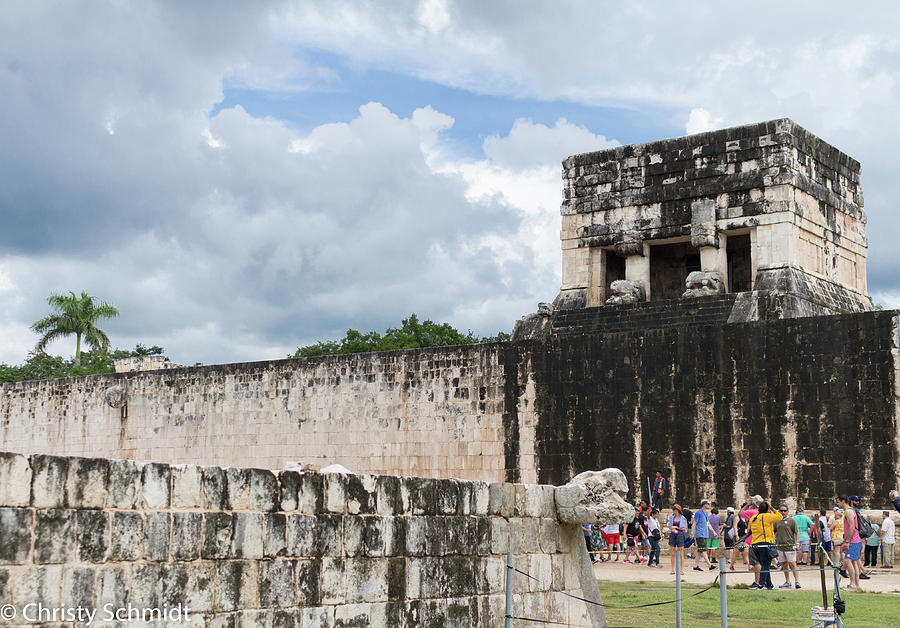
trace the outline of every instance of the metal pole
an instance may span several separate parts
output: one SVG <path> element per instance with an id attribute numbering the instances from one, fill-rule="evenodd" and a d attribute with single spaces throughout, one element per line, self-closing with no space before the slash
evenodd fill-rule
<path id="1" fill-rule="evenodd" d="M 726 576 L 727 572 L 725 563 L 728 561 L 723 557 L 719 559 L 720 583 L 720 606 L 721 628 L 727 628 L 728 624 L 727 615 L 727 597 Z"/>
<path id="2" fill-rule="evenodd" d="M 506 589 L 506 599 L 505 624 L 505 628 L 512 628 L 512 607 L 513 585 L 513 573 L 514 566 L 513 555 L 512 551 L 508 551 L 507 558 Z"/>
<path id="3" fill-rule="evenodd" d="M 838 567 L 834 567 L 833 571 L 835 583 L 835 599 L 836 601 L 840 599 L 840 576 Z M 835 611 L 836 625 L 837 628 L 843 628 L 842 616 Z"/>
<path id="4" fill-rule="evenodd" d="M 681 553 L 677 547 L 672 549 L 676 552 L 675 556 L 676 586 L 676 628 L 681 628 Z"/>

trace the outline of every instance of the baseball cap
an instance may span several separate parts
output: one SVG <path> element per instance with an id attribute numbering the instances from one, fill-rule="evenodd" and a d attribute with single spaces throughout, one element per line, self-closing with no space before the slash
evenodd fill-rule
<path id="1" fill-rule="evenodd" d="M 701 507 L 705 505 L 706 504 L 710 504 L 710 501 L 706 499 L 702 499 L 704 500 L 701 500 L 700 505 Z"/>
<path id="2" fill-rule="evenodd" d="M 835 506 L 833 509 L 833 511 L 838 512 L 841 510 L 839 507 Z"/>
<path id="3" fill-rule="evenodd" d="M 735 511 L 734 507 L 729 506 L 726 510 L 728 512 L 735 512 Z"/>
<path id="4" fill-rule="evenodd" d="M 861 499 L 856 495 L 852 495 L 849 497 L 850 501 L 858 501 Z"/>

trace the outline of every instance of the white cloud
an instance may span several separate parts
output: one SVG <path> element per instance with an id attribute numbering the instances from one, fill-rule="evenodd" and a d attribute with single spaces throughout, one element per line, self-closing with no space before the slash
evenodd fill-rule
<path id="1" fill-rule="evenodd" d="M 690 111 L 689 117 L 685 126 L 685 130 L 687 134 L 694 134 L 717 129 L 722 127 L 723 118 L 719 117 L 713 117 L 707 109 L 699 108 L 695 108 Z"/>

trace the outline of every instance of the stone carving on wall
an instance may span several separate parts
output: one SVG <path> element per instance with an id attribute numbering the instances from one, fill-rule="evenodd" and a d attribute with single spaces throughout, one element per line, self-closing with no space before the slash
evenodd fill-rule
<path id="1" fill-rule="evenodd" d="M 643 286 L 640 282 L 631 280 L 616 280 L 611 283 L 610 288 L 611 295 L 606 301 L 606 305 L 613 305 L 642 302 L 645 301 L 645 290 Z"/>
<path id="2" fill-rule="evenodd" d="M 559 521 L 565 523 L 574 523 L 611 524 L 628 522 L 634 517 L 634 507 L 623 498 L 629 489 L 624 472 L 616 468 L 608 468 L 601 471 L 586 471 L 576 475 L 567 485 L 555 487 L 555 499 Z"/>
<path id="3" fill-rule="evenodd" d="M 121 408 L 127 403 L 127 392 L 125 386 L 121 385 L 115 385 L 106 389 L 104 396 L 105 401 L 111 408 Z"/>
<path id="4" fill-rule="evenodd" d="M 544 338 L 549 334 L 550 322 L 554 309 L 552 304 L 542 302 L 538 304 L 538 311 L 521 318 L 515 324 L 512 335 L 512 341 L 540 338 Z"/>
<path id="5" fill-rule="evenodd" d="M 688 274 L 686 281 L 686 290 L 681 297 L 690 298 L 708 296 L 721 294 L 725 294 L 725 287 L 721 276 L 718 272 L 710 271 L 694 271 Z"/>

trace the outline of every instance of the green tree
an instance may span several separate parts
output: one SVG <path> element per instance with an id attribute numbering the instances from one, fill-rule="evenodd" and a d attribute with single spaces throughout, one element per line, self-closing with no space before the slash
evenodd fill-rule
<path id="1" fill-rule="evenodd" d="M 67 360 L 58 356 L 52 356 L 45 353 L 30 353 L 23 365 L 9 365 L 0 363 L 0 383 L 82 376 L 115 372 L 114 359 L 134 357 L 143 357 L 163 354 L 165 350 L 155 345 L 148 348 L 138 343 L 134 350 L 115 349 L 111 352 L 102 351 L 98 349 L 82 352 L 80 364 L 75 364 L 73 359 Z"/>
<path id="2" fill-rule="evenodd" d="M 99 350 L 105 353 L 109 346 L 109 337 L 95 325 L 99 320 L 118 317 L 118 309 L 109 303 L 95 301 L 95 298 L 83 291 L 79 297 L 70 291 L 69 295 L 51 294 L 46 302 L 57 311 L 34 323 L 30 329 L 42 335 L 35 348 L 36 352 L 43 353 L 49 343 L 56 339 L 72 335 L 76 335 L 76 347 L 74 364 L 80 364 L 82 338 L 92 350 Z"/>
<path id="3" fill-rule="evenodd" d="M 330 355 L 418 348 L 425 347 L 470 344 L 482 342 L 496 342 L 509 340 L 511 335 L 502 332 L 490 337 L 477 337 L 470 331 L 464 334 L 446 323 L 438 324 L 428 320 L 420 321 L 414 313 L 402 321 L 400 328 L 388 328 L 383 334 L 373 331 L 363 333 L 354 329 L 348 329 L 344 337 L 336 341 L 322 341 L 299 348 L 291 357 L 297 358 Z"/>

